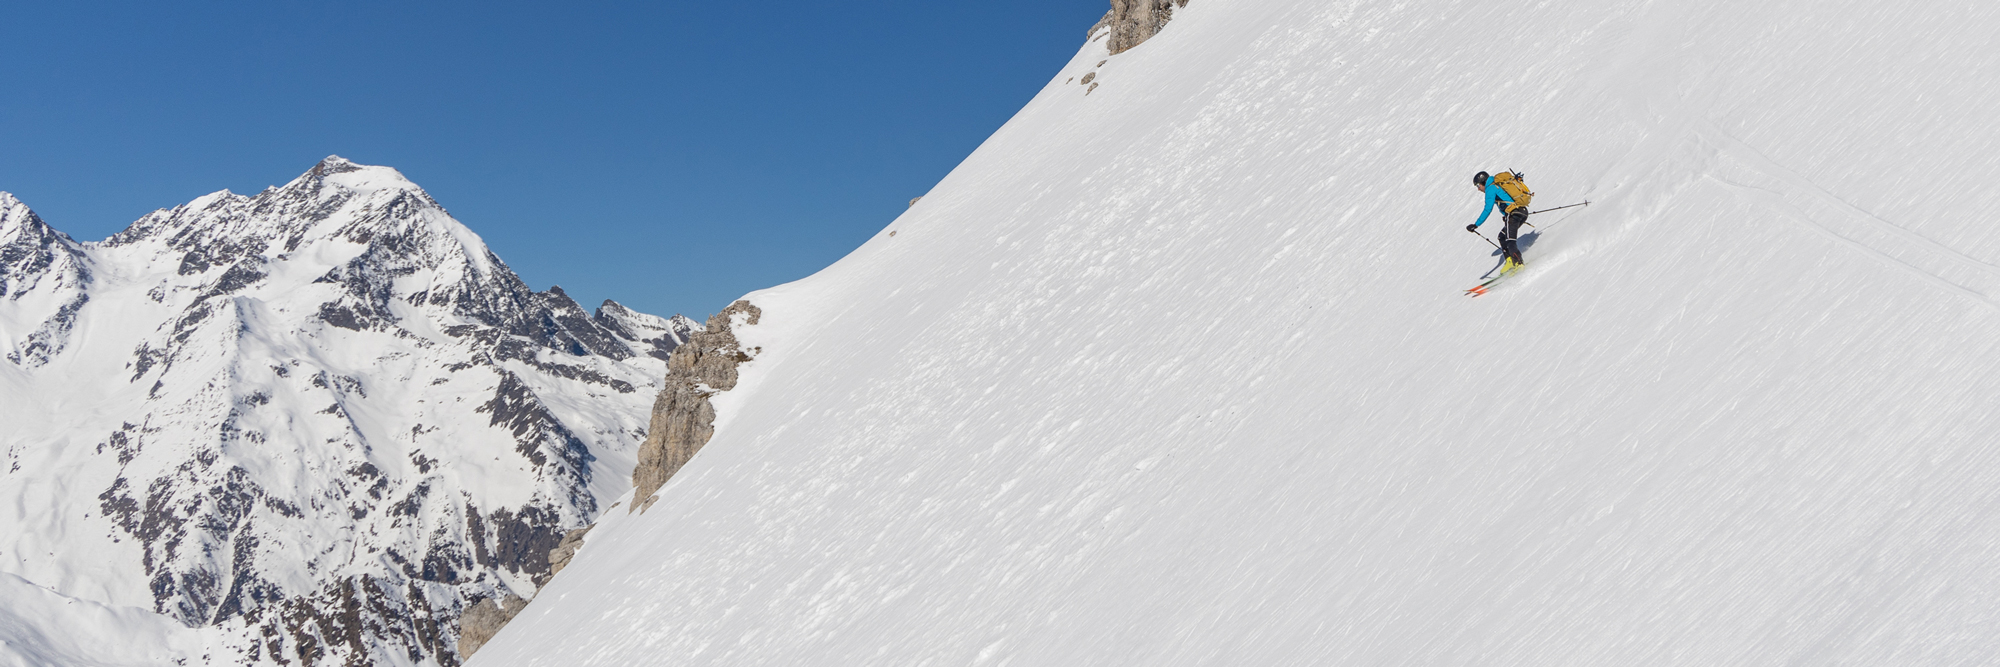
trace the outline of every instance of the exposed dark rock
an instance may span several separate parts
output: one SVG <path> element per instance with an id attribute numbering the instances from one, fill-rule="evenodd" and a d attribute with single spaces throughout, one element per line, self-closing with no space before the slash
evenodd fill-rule
<path id="1" fill-rule="evenodd" d="M 549 412 L 532 390 L 515 374 L 501 370 L 502 380 L 493 398 L 478 408 L 476 412 L 491 414 L 491 425 L 507 428 L 515 437 L 517 451 L 537 467 L 547 466 L 553 453 L 567 469 L 568 473 L 577 476 L 579 484 L 588 484 L 588 465 L 594 458 L 582 441 Z"/>
<path id="2" fill-rule="evenodd" d="M 67 342 L 68 335 L 73 328 L 77 316 L 89 299 L 88 294 L 79 294 L 76 298 L 64 304 L 38 327 L 17 350 L 8 354 L 8 359 L 17 364 L 36 366 L 44 364 L 63 350 Z"/>
<path id="3" fill-rule="evenodd" d="M 529 505 L 517 512 L 501 509 L 493 512 L 486 521 L 478 521 L 476 513 L 474 536 L 475 554 L 480 564 L 528 575 L 538 583 L 545 583 L 550 573 L 549 553 L 558 546 L 567 531 L 561 525 L 560 518 L 545 508 Z M 490 526 L 490 539 L 481 532 Z M 489 549 L 486 545 L 490 541 L 493 546 Z"/>
<path id="4" fill-rule="evenodd" d="M 509 595 L 505 603 L 498 606 L 486 604 L 476 605 L 461 618 L 462 623 L 459 646 L 461 659 L 468 658 L 482 645 L 488 641 L 527 605 L 529 601 Z M 545 554 L 548 567 L 546 574 L 537 578 L 538 583 L 544 584 L 565 568 L 583 544 L 585 535 L 593 528 L 594 524 L 566 532 L 556 546 Z M 529 545 L 523 544 L 523 548 L 533 548 Z"/>

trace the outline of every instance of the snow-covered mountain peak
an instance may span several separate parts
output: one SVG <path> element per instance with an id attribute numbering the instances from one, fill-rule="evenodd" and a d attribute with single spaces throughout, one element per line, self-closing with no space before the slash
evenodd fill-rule
<path id="1" fill-rule="evenodd" d="M 423 190 L 392 167 L 358 164 L 336 155 L 329 155 L 297 180 L 310 179 L 351 193 L 371 193 L 384 190 L 402 191 L 423 194 Z"/>
<path id="2" fill-rule="evenodd" d="M 392 168 L 356 164 L 337 157 L 329 157 L 282 186 L 275 186 L 249 197 L 223 190 L 205 195 L 183 205 L 153 212 L 104 242 L 114 247 L 154 239 L 178 249 L 207 245 L 220 241 L 256 245 L 274 254 L 294 251 L 308 242 L 337 239 L 364 245 L 376 234 L 420 235 L 435 256 L 458 255 L 482 274 L 494 269 L 489 251 L 479 239 L 446 213 L 425 191 Z"/>
<path id="3" fill-rule="evenodd" d="M 384 169 L 395 170 L 385 167 L 371 166 L 358 164 L 337 155 L 329 155 L 317 163 L 310 173 L 321 176 L 335 174 L 347 173 L 372 169 Z"/>
<path id="4" fill-rule="evenodd" d="M 532 305 L 533 293 L 477 237 L 420 188 L 392 168 L 360 165 L 332 156 L 286 184 L 247 197 L 220 190 L 180 206 L 153 212 L 98 246 L 127 266 L 171 263 L 173 275 L 154 287 L 162 304 L 179 294 L 186 298 L 230 294 L 268 284 L 263 280 L 279 271 L 306 276 L 311 284 L 344 285 L 352 303 L 334 306 L 335 320 L 355 326 L 381 326 L 406 319 L 404 308 L 435 309 L 453 321 L 438 326 L 473 323 L 530 332 L 533 327 L 507 321 Z M 624 350 L 613 345 L 592 347 L 597 350 Z M 156 277 L 162 272 L 149 269 L 138 273 Z"/>
<path id="5" fill-rule="evenodd" d="M 615 322 L 624 327 L 665 329 L 671 327 L 668 319 L 631 310 L 613 300 L 607 299 L 598 308 L 595 316 Z M 676 315 L 674 319 L 687 319 L 682 316 Z"/>
<path id="6" fill-rule="evenodd" d="M 26 210 L 29 208 L 10 192 L 0 191 L 0 230 L 5 230 L 20 223 L 13 221 L 24 214 L 32 216 L 32 211 Z"/>
<path id="7" fill-rule="evenodd" d="M 664 356 L 696 329 L 618 307 L 592 315 L 558 288 L 536 293 L 491 252 L 482 240 L 397 171 L 330 157 L 290 182 L 247 197 L 221 190 L 148 215 L 103 243 L 77 243 L 44 224 L 10 195 L 0 205 L 0 401 L 9 405 L 0 453 L 0 570 L 94 603 L 149 608 L 186 624 L 259 639 L 244 653 L 217 653 L 220 663 L 276 661 L 452 664 L 457 614 L 479 599 L 532 595 L 550 569 L 547 552 L 625 489 Z"/>
<path id="8" fill-rule="evenodd" d="M 45 235 L 54 235 L 65 239 L 69 238 L 47 226 L 35 213 L 32 209 L 9 192 L 0 191 L 0 245 L 4 245 L 24 236 L 39 237 Z"/>
<path id="9" fill-rule="evenodd" d="M 596 324 L 624 339 L 635 353 L 666 360 L 670 353 L 693 334 L 703 330 L 703 324 L 678 313 L 669 319 L 631 310 L 612 300 L 606 299 L 591 317 Z"/>
<path id="10" fill-rule="evenodd" d="M 0 302 L 7 305 L 0 313 L 0 355 L 17 366 L 37 368 L 63 349 L 79 311 L 88 299 L 85 289 L 93 276 L 82 246 L 66 235 L 48 226 L 26 205 L 9 193 L 0 192 Z"/>

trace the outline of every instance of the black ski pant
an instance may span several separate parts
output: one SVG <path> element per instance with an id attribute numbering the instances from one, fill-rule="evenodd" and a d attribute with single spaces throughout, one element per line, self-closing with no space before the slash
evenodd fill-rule
<path id="1" fill-rule="evenodd" d="M 1516 263 L 1525 263 L 1517 244 L 1519 229 L 1527 220 L 1529 213 L 1525 206 L 1506 213 L 1504 225 L 1499 235 L 1499 243 L 1505 255 L 1515 260 Z"/>

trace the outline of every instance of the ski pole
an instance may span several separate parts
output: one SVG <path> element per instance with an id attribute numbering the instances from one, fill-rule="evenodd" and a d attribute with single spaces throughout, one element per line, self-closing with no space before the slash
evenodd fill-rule
<path id="1" fill-rule="evenodd" d="M 1531 215 L 1580 206 L 1587 206 L 1592 202 L 1586 201 L 1580 203 L 1562 206 L 1531 212 Z"/>
<path id="2" fill-rule="evenodd" d="M 1501 249 L 1500 246 L 1489 239 L 1487 239 L 1484 235 L 1472 230 L 1468 230 L 1497 249 Z"/>

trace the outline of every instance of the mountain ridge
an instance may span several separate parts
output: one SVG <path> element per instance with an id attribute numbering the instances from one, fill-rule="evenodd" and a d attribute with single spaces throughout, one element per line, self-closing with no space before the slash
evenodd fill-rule
<path id="1" fill-rule="evenodd" d="M 0 500 L 21 510 L 0 522 L 0 570 L 95 604 L 151 608 L 227 647 L 208 657 L 214 662 L 456 664 L 456 617 L 485 598 L 532 595 L 549 573 L 548 551 L 628 487 L 632 456 L 645 431 L 643 406 L 664 373 L 664 357 L 700 327 L 689 318 L 646 316 L 610 300 L 588 312 L 557 287 L 534 292 L 473 233 L 399 172 L 330 156 L 287 184 L 247 196 L 220 191 L 146 215 L 102 242 L 78 243 L 48 225 L 10 194 L 0 200 L 0 338 L 9 348 L 0 370 L 0 397 L 21 412 L 16 429 L 1 437 Z"/>

